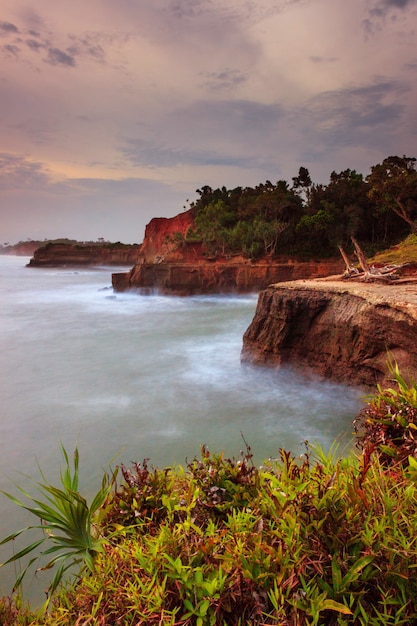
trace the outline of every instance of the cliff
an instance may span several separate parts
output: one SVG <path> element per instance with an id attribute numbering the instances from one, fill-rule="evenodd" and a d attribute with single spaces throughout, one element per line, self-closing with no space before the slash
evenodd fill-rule
<path id="1" fill-rule="evenodd" d="M 28 256 L 32 256 L 36 250 L 36 249 L 45 244 L 43 242 L 28 240 L 30 241 L 21 242 L 11 245 L 6 245 L 0 246 L 0 254 L 3 255 Z"/>
<path id="2" fill-rule="evenodd" d="M 277 261 L 265 260 L 255 263 L 241 256 L 237 256 L 212 259 L 205 256 L 200 242 L 186 242 L 185 238 L 189 229 L 194 225 L 194 213 L 191 209 L 172 218 L 154 218 L 146 227 L 142 249 L 135 265 L 129 272 L 112 274 L 112 283 L 115 291 L 138 290 L 147 292 L 153 290 L 166 294 L 185 295 L 208 293 L 259 291 L 274 282 L 314 277 L 322 277 L 341 272 L 344 266 L 342 259 L 323 261 L 300 262 L 293 260 Z"/>
<path id="3" fill-rule="evenodd" d="M 164 294 L 186 295 L 210 293 L 240 293 L 258 291 L 265 288 L 273 282 L 294 280 L 303 278 L 327 276 L 341 271 L 341 264 L 338 260 L 334 261 L 318 261 L 304 262 L 289 261 L 281 263 L 252 263 L 246 259 L 215 261 L 204 261 L 197 259 L 193 262 L 181 262 L 169 261 L 151 264 L 147 263 L 138 264 L 128 273 L 121 273 L 113 274 L 112 279 L 113 288 L 117 291 L 136 289 L 148 291 L 154 290 Z"/>
<path id="4" fill-rule="evenodd" d="M 156 263 L 169 259 L 172 262 L 202 255 L 201 246 L 197 244 L 193 246 L 181 245 L 177 238 L 179 236 L 184 238 L 194 222 L 194 210 L 190 209 L 171 218 L 153 218 L 146 226 L 141 252 L 142 261 L 149 264 Z"/>
<path id="5" fill-rule="evenodd" d="M 140 252 L 141 246 L 137 244 L 130 245 L 118 243 L 90 244 L 74 244 L 49 243 L 41 247 L 36 250 L 28 265 L 32 267 L 86 266 L 91 265 L 124 265 L 129 266 L 136 262 Z"/>
<path id="6" fill-rule="evenodd" d="M 338 381 L 371 387 L 388 381 L 387 352 L 397 362 L 404 377 L 410 380 L 417 380 L 417 293 L 416 284 L 400 284 L 394 285 L 322 280 L 314 280 L 272 285 L 260 294 L 255 315 L 243 338 L 242 361 L 275 366 L 286 364 L 312 370 L 324 377 Z"/>

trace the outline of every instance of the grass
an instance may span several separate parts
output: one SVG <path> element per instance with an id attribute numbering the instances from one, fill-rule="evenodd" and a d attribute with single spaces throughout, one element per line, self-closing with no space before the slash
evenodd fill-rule
<path id="1" fill-rule="evenodd" d="M 417 263 L 417 236 L 411 233 L 404 241 L 392 247 L 377 254 L 371 259 L 368 260 L 369 264 L 375 263 L 376 264 L 390 264 L 413 263 Z"/>
<path id="2" fill-rule="evenodd" d="M 42 531 L 42 537 L 31 543 L 9 558 L 3 565 L 21 560 L 31 553 L 35 553 L 16 580 L 12 591 L 19 589 L 23 579 L 33 564 L 43 557 L 47 557 L 47 563 L 40 569 L 49 570 L 57 565 L 56 572 L 48 589 L 49 597 L 53 594 L 62 580 L 65 573 L 71 566 L 81 564 L 81 571 L 85 568 L 92 572 L 94 568 L 94 562 L 98 554 L 103 551 L 104 544 L 107 540 L 100 535 L 100 531 L 94 520 L 104 508 L 114 477 L 110 479 L 106 474 L 103 478 L 102 484 L 90 506 L 78 491 L 79 475 L 79 458 L 78 449 L 74 453 L 72 470 L 67 451 L 62 447 L 66 470 L 60 474 L 61 488 L 48 484 L 41 470 L 42 482 L 36 484 L 38 496 L 34 496 L 17 486 L 25 500 L 19 499 L 7 492 L 2 493 L 18 506 L 32 513 L 40 522 L 15 532 L 1 541 L 0 545 L 13 541 L 19 536 L 30 530 L 36 529 Z"/>
<path id="3" fill-rule="evenodd" d="M 186 467 L 151 468 L 147 461 L 120 468 L 120 480 L 110 491 L 105 484 L 106 496 L 95 512 L 94 540 L 100 543 L 88 568 L 85 562 L 78 578 L 58 583 L 47 611 L 32 613 L 17 594 L 17 606 L 9 597 L 0 602 L 0 624 L 64 625 L 81 624 L 220 626 L 268 625 L 294 626 L 351 624 L 363 626 L 417 624 L 417 462 L 414 435 L 417 429 L 417 386 L 406 384 L 396 367 L 392 366 L 393 386 L 389 389 L 379 388 L 355 421 L 358 454 L 339 459 L 336 445 L 329 452 L 308 445 L 301 458 L 281 449 L 279 459 L 255 467 L 249 445 L 236 460 L 210 453 L 205 447 Z M 76 486 L 68 477 L 70 492 Z"/>

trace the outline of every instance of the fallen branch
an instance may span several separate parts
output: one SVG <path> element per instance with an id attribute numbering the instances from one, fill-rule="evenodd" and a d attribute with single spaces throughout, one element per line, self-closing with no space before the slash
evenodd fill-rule
<path id="1" fill-rule="evenodd" d="M 357 275 L 359 272 L 359 270 L 353 266 L 351 264 L 348 257 L 343 248 L 340 244 L 338 247 L 346 266 L 345 272 L 344 272 L 343 276 L 348 278 L 352 275 Z"/>

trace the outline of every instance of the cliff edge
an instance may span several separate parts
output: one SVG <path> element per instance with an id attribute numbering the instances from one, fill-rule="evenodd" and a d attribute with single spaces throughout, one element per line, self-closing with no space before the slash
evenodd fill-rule
<path id="1" fill-rule="evenodd" d="M 387 355 L 397 362 L 403 376 L 410 380 L 417 380 L 417 283 L 387 285 L 324 279 L 275 284 L 260 293 L 255 315 L 243 338 L 242 361 L 275 366 L 286 364 L 311 370 L 326 378 L 372 388 L 378 383 L 386 383 L 390 377 L 387 365 Z"/>

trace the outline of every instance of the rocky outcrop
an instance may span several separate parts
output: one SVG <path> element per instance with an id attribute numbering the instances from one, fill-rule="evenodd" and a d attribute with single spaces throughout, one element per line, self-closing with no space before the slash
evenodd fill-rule
<path id="1" fill-rule="evenodd" d="M 322 376 L 337 381 L 372 387 L 389 379 L 387 360 L 388 355 L 398 363 L 401 373 L 410 380 L 417 380 L 417 285 L 384 285 L 322 280 L 324 281 L 302 281 L 273 285 L 260 294 L 255 317 L 243 337 L 242 361 L 275 366 L 287 364 L 312 370 Z"/>
<path id="2" fill-rule="evenodd" d="M 186 235 L 194 223 L 194 211 L 191 209 L 172 218 L 154 218 L 147 225 L 140 255 L 135 265 L 129 272 L 112 274 L 112 283 L 115 291 L 136 290 L 143 292 L 156 291 L 164 294 L 187 295 L 207 293 L 238 292 L 236 293 L 259 291 L 274 282 L 313 277 L 321 277 L 343 271 L 342 259 L 323 261 L 300 262 L 294 261 L 264 261 L 255 263 L 241 256 L 236 256 L 229 258 L 208 258 L 203 252 L 201 243 L 186 241 Z"/>
<path id="3" fill-rule="evenodd" d="M 148 263 L 144 262 L 135 266 L 130 272 L 113 274 L 112 279 L 113 288 L 117 291 L 122 291 L 130 289 L 137 289 L 145 292 L 154 290 L 164 294 L 186 295 L 210 293 L 241 293 L 258 291 L 265 288 L 273 282 L 313 277 L 321 277 L 341 271 L 343 264 L 338 260 L 334 261 L 302 262 L 290 261 L 279 263 L 254 263 L 242 258 L 237 261 L 203 261 L 197 258 L 194 262 L 172 262 Z"/>
<path id="4" fill-rule="evenodd" d="M 28 265 L 32 267 L 57 267 L 103 265 L 124 265 L 129 266 L 136 262 L 139 256 L 141 246 L 137 244 L 130 245 L 121 243 L 87 244 L 77 244 L 73 245 L 69 244 L 50 243 L 37 249 L 34 254 Z"/>
<path id="5" fill-rule="evenodd" d="M 172 262 L 180 260 L 184 261 L 187 256 L 201 256 L 201 246 L 198 246 L 195 252 L 195 246 L 191 246 L 180 245 L 180 239 L 185 237 L 189 229 L 193 226 L 194 220 L 194 210 L 190 209 L 171 218 L 154 218 L 147 224 L 141 251 L 142 262 L 150 264 L 157 263 L 168 259 Z"/>

